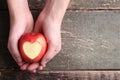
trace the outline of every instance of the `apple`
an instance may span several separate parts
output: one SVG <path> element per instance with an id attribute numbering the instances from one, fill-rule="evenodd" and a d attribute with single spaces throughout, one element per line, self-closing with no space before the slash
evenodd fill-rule
<path id="1" fill-rule="evenodd" d="M 37 62 L 41 60 L 45 53 L 47 48 L 47 43 L 45 37 L 44 38 L 43 34 L 39 33 L 34 33 L 30 32 L 32 33 L 27 33 L 21 36 L 21 37 L 19 41 L 19 50 L 22 57 L 24 61 L 31 63 Z"/>

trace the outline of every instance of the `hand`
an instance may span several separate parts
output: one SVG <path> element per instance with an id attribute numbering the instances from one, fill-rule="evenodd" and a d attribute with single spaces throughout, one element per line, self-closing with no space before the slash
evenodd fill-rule
<path id="1" fill-rule="evenodd" d="M 18 42 L 20 37 L 24 34 L 32 31 L 33 27 L 33 19 L 31 13 L 30 13 L 27 0 L 8 0 L 8 6 L 10 13 L 10 18 L 11 24 L 9 37 L 8 42 L 8 48 L 11 54 L 17 63 L 21 68 L 21 70 L 28 70 L 32 72 L 36 72 L 37 69 L 42 70 L 44 66 L 45 67 L 47 62 L 51 60 L 54 56 L 58 54 L 61 48 L 61 33 L 60 29 L 62 20 L 66 10 L 69 2 L 71 0 L 59 0 L 61 1 L 53 0 L 45 0 L 47 1 L 45 6 L 43 10 L 39 16 L 35 24 L 34 32 L 40 32 L 44 34 L 47 40 L 48 46 L 47 52 L 46 53 L 41 61 L 42 62 L 29 64 L 23 61 L 20 55 L 18 48 Z"/>
<path id="2" fill-rule="evenodd" d="M 47 51 L 43 58 L 42 58 L 41 62 L 30 64 L 27 68 L 28 71 L 32 72 L 36 72 L 36 70 L 41 70 L 45 67 L 47 62 L 51 60 L 55 55 L 57 55 L 61 48 L 61 35 L 60 26 L 61 26 L 59 22 L 58 24 L 57 20 L 55 21 L 51 20 L 54 18 L 50 18 L 52 17 L 48 15 L 48 16 L 44 14 L 47 14 L 42 12 L 39 16 L 35 24 L 34 30 L 32 31 L 39 33 L 43 33 L 46 38 L 48 45 Z"/>
<path id="3" fill-rule="evenodd" d="M 35 73 L 37 69 L 40 70 L 42 70 L 46 65 L 46 63 L 50 61 L 54 56 L 58 54 L 61 48 L 61 26 L 62 20 L 68 5 L 70 0 L 59 0 L 61 1 L 55 0 L 46 0 L 46 4 L 44 8 L 38 17 L 38 18 L 35 24 L 34 32 L 38 32 L 43 33 L 46 38 L 48 44 L 48 48 L 46 53 L 40 62 L 38 63 L 33 64 L 28 67 L 29 72 L 30 71 L 34 71 Z"/>
<path id="4" fill-rule="evenodd" d="M 10 26 L 10 30 L 8 42 L 8 48 L 10 52 L 14 59 L 21 68 L 25 70 L 29 64 L 23 61 L 19 52 L 18 47 L 18 42 L 21 36 L 26 33 L 29 32 L 31 32 L 33 28 L 33 18 L 30 11 L 26 12 L 23 13 L 25 14 L 19 15 L 18 16 L 18 17 L 10 15 L 11 25 Z M 19 17 L 20 16 L 22 17 Z"/>
<path id="5" fill-rule="evenodd" d="M 37 32 L 43 33 L 46 38 L 48 44 L 48 48 L 46 53 L 40 63 L 40 65 L 38 69 L 40 70 L 47 65 L 45 64 L 50 61 L 54 56 L 58 54 L 61 48 L 61 32 L 60 28 L 61 26 L 61 22 L 58 22 L 57 18 L 56 20 L 52 20 L 54 19 L 49 15 L 47 14 L 46 16 L 46 13 L 42 12 L 39 16 L 36 22 L 35 26 L 34 31 Z"/>
<path id="6" fill-rule="evenodd" d="M 20 67 L 22 71 L 23 70 L 29 70 L 29 67 L 31 70 L 31 66 L 30 68 L 29 66 L 34 65 L 34 67 L 32 67 L 33 68 L 37 67 L 37 63 L 30 64 L 25 62 L 26 61 L 23 61 L 19 52 L 18 47 L 18 42 L 21 36 L 26 33 L 30 32 L 34 29 L 33 28 L 34 23 L 32 15 L 29 9 L 27 0 L 7 0 L 8 4 L 9 11 L 10 15 L 10 30 L 8 42 L 8 48 L 10 52 L 14 59 Z M 34 72 L 33 70 L 32 72 Z"/>

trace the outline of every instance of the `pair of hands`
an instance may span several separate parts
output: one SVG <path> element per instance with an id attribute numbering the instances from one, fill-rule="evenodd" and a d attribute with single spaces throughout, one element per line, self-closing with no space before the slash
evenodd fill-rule
<path id="1" fill-rule="evenodd" d="M 38 17 L 37 21 L 34 24 L 34 22 L 31 12 L 28 10 L 27 12 L 23 13 L 22 17 L 16 18 L 15 18 L 11 16 L 10 17 L 10 21 L 11 21 L 9 37 L 8 42 L 8 48 L 12 56 L 17 63 L 20 67 L 21 70 L 27 70 L 31 72 L 36 72 L 36 70 L 41 70 L 45 67 L 47 62 L 49 61 L 60 51 L 61 47 L 61 31 L 60 33 L 61 22 L 59 21 L 57 21 L 57 17 L 55 21 L 52 17 L 53 16 L 48 15 L 48 13 L 44 11 L 41 12 Z M 46 37 L 48 45 L 48 48 L 46 54 L 41 61 L 42 62 L 34 63 L 30 64 L 26 62 L 22 59 L 18 49 L 18 42 L 21 36 L 26 33 L 31 32 L 33 31 L 34 32 L 40 32 L 44 33 L 45 38 Z M 33 25 L 35 24 L 35 26 Z"/>

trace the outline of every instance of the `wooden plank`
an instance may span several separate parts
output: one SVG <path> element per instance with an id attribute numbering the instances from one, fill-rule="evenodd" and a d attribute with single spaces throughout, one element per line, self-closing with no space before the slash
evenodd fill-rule
<path id="1" fill-rule="evenodd" d="M 0 74 L 0 80 L 120 80 L 120 71 L 41 71 L 33 74 L 33 73 L 26 72 L 24 71 L 25 72 L 19 71 L 14 71 L 10 70 L 12 71 L 1 71 Z"/>
<path id="2" fill-rule="evenodd" d="M 120 0 L 71 0 L 71 2 L 69 6 L 69 9 L 94 9 L 92 10 L 97 9 L 120 9 Z"/>
<path id="3" fill-rule="evenodd" d="M 8 9 L 7 8 L 7 0 L 0 0 L 0 10 Z"/>
<path id="4" fill-rule="evenodd" d="M 9 18 L 8 11 L 0 11 L 0 28 L 1 26 L 0 33 L 0 68 L 12 68 L 18 65 L 16 65 L 16 64 L 9 53 L 8 49 L 7 48 L 7 43 L 9 31 L 9 24 L 10 26 L 9 22 Z"/>
<path id="5" fill-rule="evenodd" d="M 120 9 L 120 0 L 71 0 L 69 7 L 69 9 L 76 9 L 74 10 L 79 9 Z M 31 9 L 36 9 L 41 10 L 43 7 L 45 3 L 45 0 L 27 0 L 29 1 L 29 5 Z M 6 1 L 8 0 L 0 0 L 0 9 L 7 9 L 7 2 Z"/>
<path id="6" fill-rule="evenodd" d="M 120 54 L 119 56 L 120 50 L 120 29 L 119 24 L 120 26 L 119 20 L 120 14 L 119 16 L 119 11 L 89 11 L 85 12 L 81 11 L 82 12 L 78 12 L 70 11 L 72 12 L 68 12 L 65 17 L 63 23 L 62 31 L 63 45 L 63 50 L 60 52 L 63 53 L 61 56 L 66 55 L 64 56 L 68 56 L 68 69 L 120 69 L 119 64 Z"/>
<path id="7" fill-rule="evenodd" d="M 120 54 L 119 56 L 120 50 L 120 29 L 119 25 L 120 25 L 119 21 L 120 17 L 119 11 L 79 11 L 81 12 L 68 11 L 65 16 L 62 27 L 62 49 L 59 55 L 52 60 L 49 64 L 48 67 L 49 65 L 48 69 L 58 70 L 61 69 L 73 70 L 86 69 L 120 69 L 120 62 L 119 64 Z M 58 64 L 55 64 L 56 63 Z M 53 65 L 54 64 L 56 65 Z"/>
<path id="8" fill-rule="evenodd" d="M 68 8 L 68 9 L 72 10 L 73 9 L 77 10 L 75 9 L 120 9 L 120 0 L 71 0 L 70 4 Z M 31 9 L 39 9 L 44 6 L 44 2 L 45 4 L 44 0 L 40 0 L 32 1 L 34 0 L 29 0 L 29 5 Z"/>
<path id="9" fill-rule="evenodd" d="M 120 33 L 120 15 L 120 11 L 77 11 L 79 12 L 71 11 L 67 11 L 67 12 L 63 21 L 62 28 L 62 49 L 60 53 L 52 60 L 48 63 L 46 69 L 44 70 L 70 70 L 93 69 L 120 69 L 120 61 L 119 63 L 120 57 Z M 7 49 L 7 41 L 9 29 L 9 19 L 8 12 L 4 11 L 0 11 L 0 27 L 1 25 L 0 34 L 0 68 L 11 68 L 16 67 L 16 65 L 14 61 L 11 57 Z M 36 18 L 39 12 L 34 11 L 33 13 L 34 17 L 35 18 Z"/>

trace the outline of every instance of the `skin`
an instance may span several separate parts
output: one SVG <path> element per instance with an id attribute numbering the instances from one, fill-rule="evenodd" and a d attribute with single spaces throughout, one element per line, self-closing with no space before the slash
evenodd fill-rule
<path id="1" fill-rule="evenodd" d="M 48 62 L 54 57 L 58 54 L 61 48 L 61 24 L 65 13 L 68 5 L 70 1 L 71 0 L 46 0 L 46 4 L 42 11 L 39 15 L 38 18 L 35 23 L 34 23 L 32 15 L 29 9 L 27 0 L 7 0 L 8 4 L 9 11 L 10 15 L 10 31 L 8 41 L 8 48 L 11 54 L 16 62 L 20 67 L 21 70 L 27 70 L 31 72 L 36 72 L 36 70 L 41 70 L 45 67 L 47 62 Z M 47 40 L 48 46 L 48 48 L 46 54 L 40 62 L 36 63 L 29 64 L 24 61 L 23 61 L 20 55 L 18 48 L 18 41 L 23 34 L 30 32 L 33 32 L 31 31 L 36 32 L 42 32 L 45 36 Z"/>

